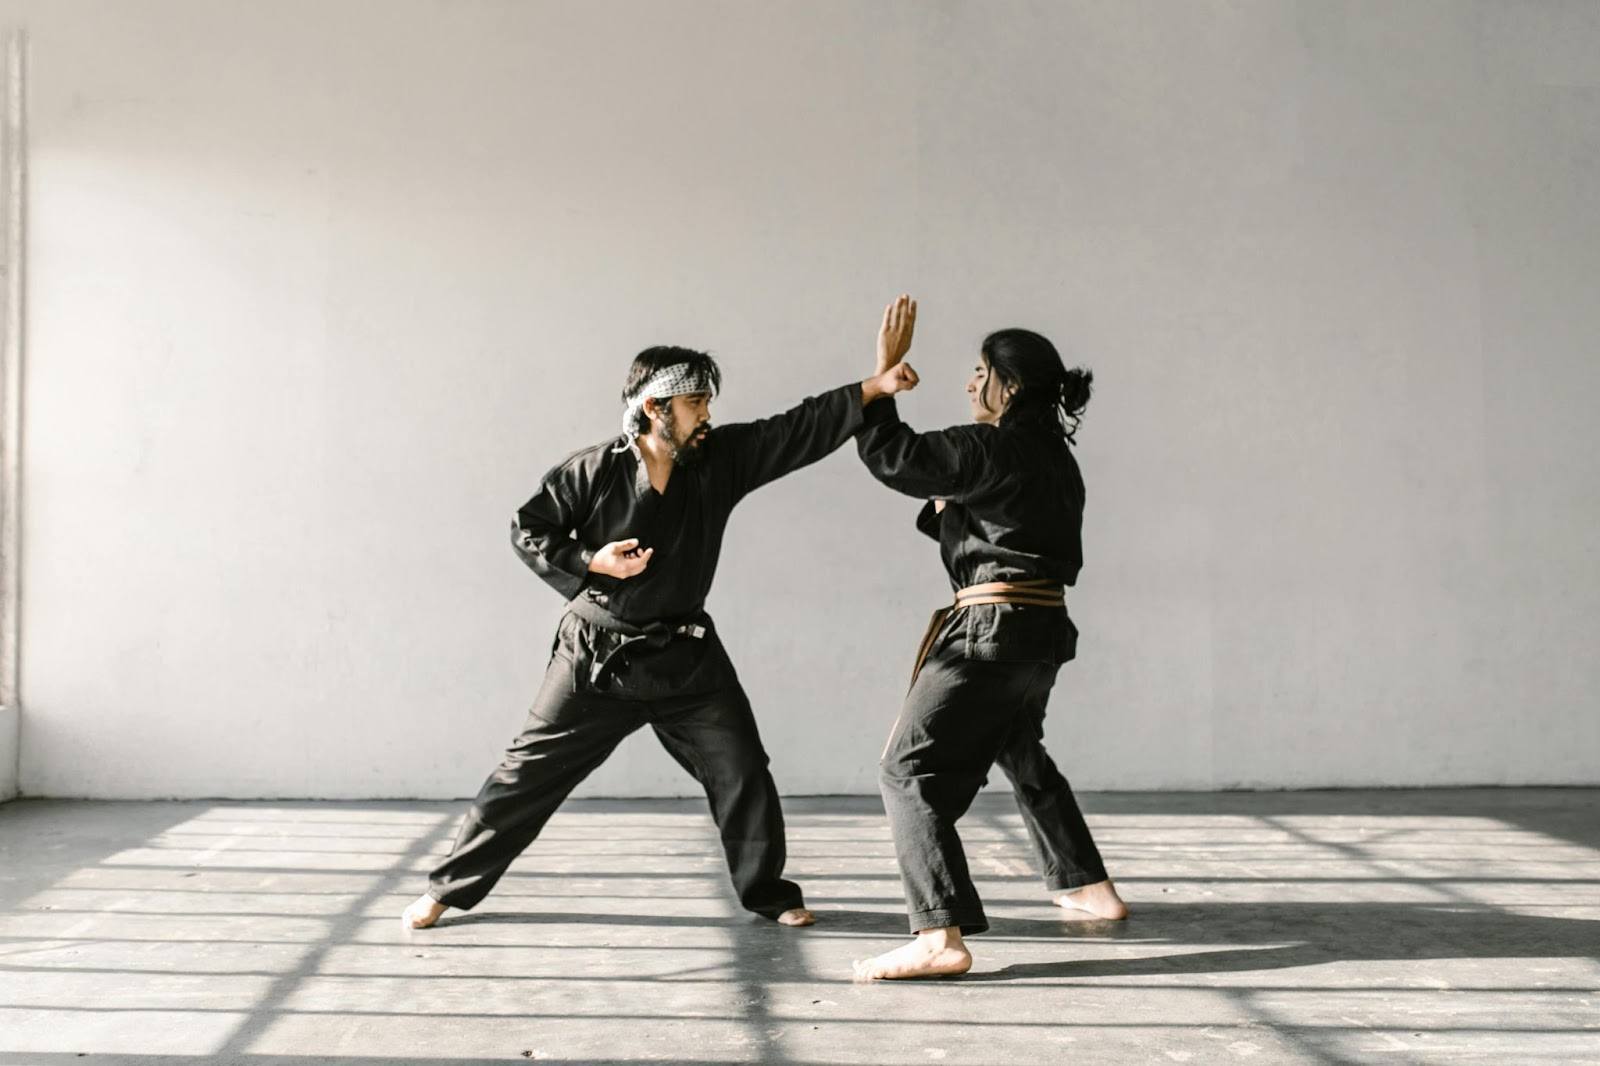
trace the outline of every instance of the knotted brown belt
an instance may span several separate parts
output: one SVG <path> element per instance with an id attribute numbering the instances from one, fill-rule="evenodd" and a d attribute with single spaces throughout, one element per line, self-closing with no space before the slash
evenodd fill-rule
<path id="1" fill-rule="evenodd" d="M 952 605 L 934 612 L 919 648 L 911 682 L 914 684 L 946 621 L 951 614 L 966 607 L 989 604 L 1013 604 L 1060 608 L 1065 606 L 1063 589 L 1059 583 L 1048 579 L 1030 579 L 1016 582 L 989 582 L 966 587 L 958 590 Z"/>
<path id="2" fill-rule="evenodd" d="M 1065 606 L 1063 589 L 1059 583 L 1046 579 L 1030 579 L 1016 582 L 991 582 L 974 585 L 958 590 L 952 605 L 934 612 L 919 648 L 911 682 L 913 687 L 948 617 L 956 611 L 972 606 L 988 604 L 1014 604 L 1060 608 Z M 880 759 L 886 758 L 904 714 L 904 706 L 897 717 Z"/>

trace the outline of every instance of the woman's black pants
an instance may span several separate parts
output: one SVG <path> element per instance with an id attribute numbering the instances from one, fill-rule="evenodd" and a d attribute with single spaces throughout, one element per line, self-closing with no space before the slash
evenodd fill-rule
<path id="1" fill-rule="evenodd" d="M 1044 662 L 993 662 L 966 659 L 960 627 L 950 626 L 941 633 L 911 687 L 892 732 L 881 763 L 880 786 L 891 825 L 904 887 L 912 932 L 957 925 L 965 935 L 989 928 L 955 827 L 997 763 L 1011 781 L 1047 887 L 1059 892 L 1107 880 L 1102 860 L 1067 781 L 1042 747 L 1044 710 L 1060 664 Z"/>

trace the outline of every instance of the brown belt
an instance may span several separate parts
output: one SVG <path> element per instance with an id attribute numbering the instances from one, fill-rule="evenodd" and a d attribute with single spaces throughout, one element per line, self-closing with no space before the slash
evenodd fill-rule
<path id="1" fill-rule="evenodd" d="M 1016 582 L 991 582 L 974 585 L 958 590 L 953 605 L 934 612 L 919 648 L 911 681 L 914 684 L 946 621 L 953 612 L 972 606 L 991 604 L 1014 604 L 1060 608 L 1065 606 L 1063 589 L 1059 583 L 1046 579 L 1030 579 Z"/>
<path id="2" fill-rule="evenodd" d="M 1046 579 L 1030 579 L 1016 582 L 994 582 L 978 584 L 958 590 L 953 605 L 934 612 L 919 648 L 911 682 L 913 687 L 949 615 L 968 606 L 990 604 L 1017 604 L 1047 607 L 1065 607 L 1064 594 L 1060 584 Z M 902 706 L 901 715 L 896 718 L 880 761 L 885 758 L 897 732 L 904 710 Z"/>

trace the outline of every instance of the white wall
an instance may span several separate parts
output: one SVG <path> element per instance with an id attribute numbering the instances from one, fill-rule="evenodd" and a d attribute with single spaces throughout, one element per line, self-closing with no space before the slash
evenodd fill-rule
<path id="1" fill-rule="evenodd" d="M 1600 597 L 1595 409 L 1600 392 L 1600 19 L 1573 4 L 1095 3 L 242 3 L 105 1 L 0 5 L 32 38 L 32 200 L 26 444 L 22 790 L 33 795 L 458 796 L 472 793 L 514 731 L 540 675 L 560 602 L 511 555 L 505 524 L 548 464 L 610 433 L 628 358 L 654 342 L 706 346 L 726 361 L 719 421 L 756 416 L 867 371 L 882 302 L 902 290 L 921 298 L 920 391 L 903 409 L 924 427 L 962 418 L 961 386 L 985 331 L 1018 323 L 1045 331 L 1099 383 L 1079 448 L 1090 491 L 1084 575 L 1071 603 L 1085 637 L 1053 700 L 1049 743 L 1079 788 L 1600 782 L 1600 669 L 1591 650 Z M 848 450 L 756 497 L 735 517 L 712 606 L 759 713 L 781 787 L 790 793 L 867 792 L 925 615 L 947 595 L 933 549 L 909 527 L 915 505 L 876 488 Z M 589 794 L 687 794 L 693 787 L 645 735 L 630 742 L 584 789 Z"/>

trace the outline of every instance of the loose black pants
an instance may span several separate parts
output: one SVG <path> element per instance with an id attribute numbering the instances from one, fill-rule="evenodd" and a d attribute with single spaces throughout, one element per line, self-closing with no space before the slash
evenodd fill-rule
<path id="1" fill-rule="evenodd" d="M 515 858 L 532 842 L 567 795 L 630 734 L 648 723 L 668 753 L 703 785 L 742 907 L 770 918 L 805 904 L 799 886 L 782 878 L 786 849 L 783 815 L 750 705 L 731 668 L 723 684 L 709 692 L 651 700 L 621 699 L 575 685 L 575 672 L 585 672 L 588 664 L 573 656 L 573 641 L 560 641 L 523 729 L 481 789 L 461 827 L 451 854 L 431 874 L 428 895 L 447 906 L 469 910 L 485 897 Z"/>
<path id="2" fill-rule="evenodd" d="M 1045 707 L 1060 665 L 1046 662 L 993 662 L 966 659 L 960 627 L 949 625 L 941 632 L 908 693 L 881 762 L 880 786 L 891 825 L 905 891 L 911 932 L 958 925 L 964 935 L 983 931 L 989 927 L 955 827 L 997 763 L 1010 779 L 1048 889 L 1069 890 L 1107 879 L 1103 863 L 1068 783 L 1053 763 L 1042 744 Z"/>

